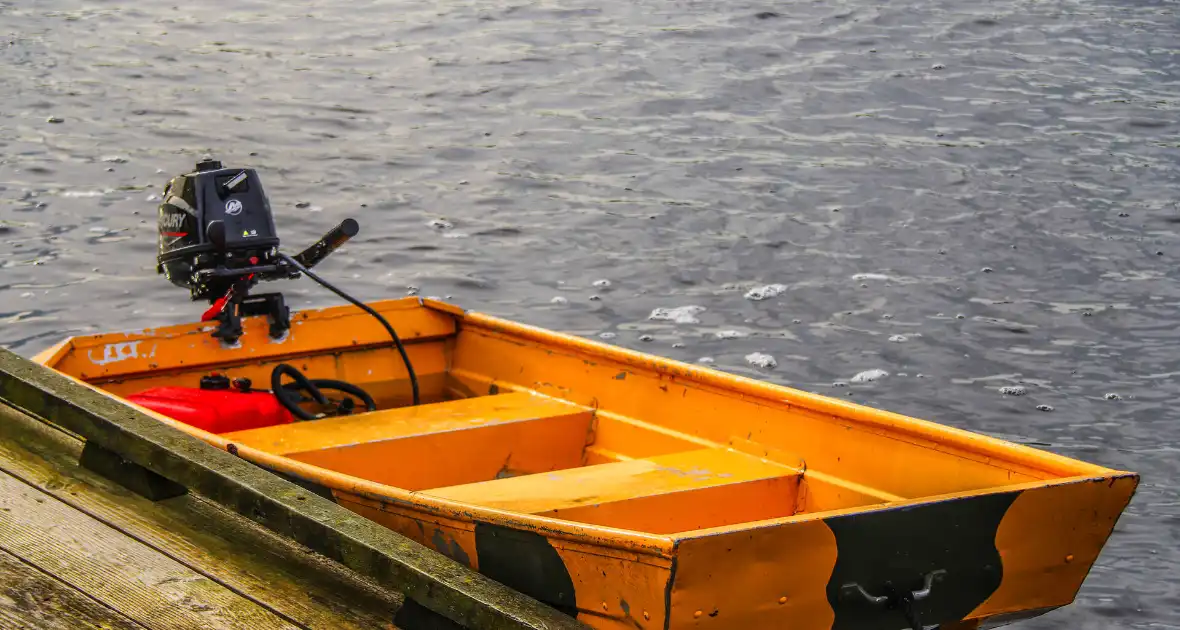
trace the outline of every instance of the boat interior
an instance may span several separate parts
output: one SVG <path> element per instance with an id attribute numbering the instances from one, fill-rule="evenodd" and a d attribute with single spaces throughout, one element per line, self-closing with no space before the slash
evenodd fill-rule
<path id="1" fill-rule="evenodd" d="M 210 338 L 208 325 L 188 324 L 155 330 L 76 337 L 47 352 L 43 362 L 119 397 L 160 386 L 195 387 L 199 377 L 214 371 L 264 384 L 277 364 L 289 363 L 310 377 L 344 380 L 372 394 L 378 410 L 226 433 L 227 440 L 357 478 L 463 503 L 605 527 L 665 535 L 982 490 L 1091 473 L 1089 465 L 879 411 L 476 314 L 442 303 L 414 298 L 373 303 L 399 332 L 420 384 L 420 405 L 410 405 L 410 384 L 404 363 L 377 322 L 351 306 L 293 313 L 291 334 L 280 340 L 268 338 L 264 321 L 246 321 L 246 334 L 234 348 Z"/>

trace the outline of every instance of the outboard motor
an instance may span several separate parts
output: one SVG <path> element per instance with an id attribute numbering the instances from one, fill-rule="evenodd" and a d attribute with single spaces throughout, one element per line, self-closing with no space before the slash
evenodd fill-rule
<path id="1" fill-rule="evenodd" d="M 293 258 L 282 253 L 271 208 L 257 172 L 250 168 L 226 168 L 221 162 L 208 158 L 196 163 L 196 171 L 174 177 L 167 185 L 159 209 L 157 271 L 174 284 L 189 289 L 192 301 L 207 300 L 212 304 L 201 319 L 219 321 L 214 337 L 233 344 L 242 334 L 240 317 L 266 314 L 270 319 L 270 335 L 278 339 L 289 329 L 289 311 L 281 294 L 271 293 L 251 296 L 248 291 L 261 281 L 298 278 L 359 232 L 356 220 L 346 219 L 318 242 Z"/>
<path id="2" fill-rule="evenodd" d="M 359 232 L 357 221 L 347 218 L 316 243 L 293 257 L 282 252 L 271 208 L 256 170 L 249 168 L 228 168 L 208 157 L 197 163 L 194 171 L 170 179 L 159 207 L 157 271 L 178 287 L 188 288 L 193 301 L 208 300 L 211 305 L 201 320 L 220 322 L 212 336 L 233 345 L 242 335 L 241 317 L 268 315 L 271 338 L 281 338 L 290 328 L 290 313 L 280 292 L 250 295 L 250 290 L 261 281 L 292 279 L 305 275 L 377 319 L 390 335 L 408 372 L 414 405 L 420 404 L 418 379 L 400 338 L 382 315 L 309 270 Z M 359 399 L 370 412 L 377 407 L 369 394 L 346 382 L 328 379 L 309 379 L 291 365 L 279 364 L 271 375 L 271 390 L 256 390 L 248 382 L 232 384 L 215 374 L 202 379 L 200 388 L 157 388 L 134 395 L 134 401 L 210 431 L 237 430 L 316 417 L 299 407 L 299 391 L 308 392 L 310 399 L 324 406 L 330 401 L 319 391 L 324 388 L 343 391 Z M 350 413 L 354 405 L 346 401 L 336 412 Z M 295 383 L 283 385 L 283 376 L 294 378 Z"/>

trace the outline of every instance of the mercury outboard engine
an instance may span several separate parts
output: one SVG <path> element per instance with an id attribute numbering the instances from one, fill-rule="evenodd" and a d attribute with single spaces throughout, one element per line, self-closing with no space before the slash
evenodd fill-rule
<path id="1" fill-rule="evenodd" d="M 300 265 L 294 265 L 278 249 L 280 244 L 269 202 L 256 170 L 248 168 L 225 168 L 218 160 L 206 159 L 196 163 L 196 171 L 173 178 L 167 185 L 159 209 L 158 271 L 176 285 L 190 290 L 192 301 L 207 300 L 213 305 L 201 319 L 220 321 L 214 336 L 233 344 L 242 334 L 240 316 L 269 315 L 271 337 L 280 337 L 289 329 L 289 311 L 280 292 L 249 296 L 249 292 L 259 281 L 295 278 L 318 263 L 359 231 L 356 220 L 348 218 L 317 243 L 292 259 Z"/>
<path id="2" fill-rule="evenodd" d="M 322 279 L 309 270 L 359 232 L 359 225 L 353 218 L 346 219 L 313 245 L 294 257 L 281 252 L 273 214 L 257 172 L 250 168 L 226 168 L 217 160 L 206 158 L 197 163 L 195 171 L 172 178 L 166 187 L 159 207 L 157 271 L 175 285 L 189 289 L 192 301 L 207 300 L 212 304 L 201 320 L 220 322 L 212 336 L 232 345 L 242 336 L 241 317 L 268 315 L 271 338 L 281 338 L 290 329 L 290 313 L 280 292 L 250 295 L 249 291 L 261 281 L 292 279 L 305 275 L 379 320 L 393 340 L 409 373 L 415 405 L 419 403 L 418 383 L 408 356 L 395 331 L 379 313 Z"/>

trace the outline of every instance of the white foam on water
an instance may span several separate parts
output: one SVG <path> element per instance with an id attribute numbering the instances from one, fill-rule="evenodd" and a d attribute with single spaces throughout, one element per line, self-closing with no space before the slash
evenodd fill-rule
<path id="1" fill-rule="evenodd" d="M 657 308 L 652 311 L 648 319 L 654 321 L 669 321 L 680 324 L 695 324 L 701 321 L 695 316 L 706 310 L 705 307 L 694 305 L 689 305 L 685 306 L 672 308 Z"/>
<path id="2" fill-rule="evenodd" d="M 1027 394 L 1027 388 L 1020 386 L 1003 386 L 999 388 L 999 392 L 1004 395 L 1013 396 L 1022 396 Z"/>
<path id="3" fill-rule="evenodd" d="M 592 284 L 594 287 L 603 288 L 611 286 L 611 281 L 607 279 L 598 279 L 600 280 L 595 280 Z"/>
<path id="4" fill-rule="evenodd" d="M 759 301 L 775 297 L 784 293 L 787 289 L 786 285 L 778 284 L 770 284 L 751 289 L 743 296 L 747 299 L 755 301 Z"/>
<path id="5" fill-rule="evenodd" d="M 777 361 L 771 355 L 759 352 L 755 352 L 745 356 L 745 360 L 756 367 L 769 369 L 777 366 Z"/>
<path id="6" fill-rule="evenodd" d="M 859 372 L 849 380 L 854 383 L 863 383 L 872 382 L 880 379 L 889 376 L 889 372 L 881 369 L 873 369 Z"/>
<path id="7" fill-rule="evenodd" d="M 562 296 L 556 296 L 551 299 L 549 303 L 560 305 L 564 305 L 569 303 L 568 299 Z"/>
<path id="8" fill-rule="evenodd" d="M 728 340 L 742 338 L 749 336 L 746 333 L 735 330 L 722 330 L 715 333 L 715 337 L 718 339 Z"/>

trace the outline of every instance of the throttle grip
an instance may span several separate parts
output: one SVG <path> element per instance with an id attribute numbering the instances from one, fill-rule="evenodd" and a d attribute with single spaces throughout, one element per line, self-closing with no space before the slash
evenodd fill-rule
<path id="1" fill-rule="evenodd" d="M 351 218 L 347 218 L 318 241 L 293 258 L 305 267 L 310 268 L 316 265 L 359 232 L 359 225 L 357 221 Z"/>

